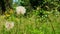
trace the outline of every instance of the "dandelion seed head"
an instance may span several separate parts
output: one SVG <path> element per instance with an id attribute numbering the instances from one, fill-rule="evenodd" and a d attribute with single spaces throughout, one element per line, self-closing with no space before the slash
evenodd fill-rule
<path id="1" fill-rule="evenodd" d="M 16 7 L 16 13 L 19 14 L 25 14 L 26 12 L 26 11 L 25 7 L 21 6 L 17 6 L 19 7 Z"/>
<path id="2" fill-rule="evenodd" d="M 9 30 L 13 28 L 14 26 L 14 22 L 9 23 L 11 22 L 6 22 L 5 25 L 6 29 Z"/>

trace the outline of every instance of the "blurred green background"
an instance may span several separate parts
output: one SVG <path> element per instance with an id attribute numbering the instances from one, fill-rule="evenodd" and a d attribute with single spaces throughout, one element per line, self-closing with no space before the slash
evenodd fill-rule
<path id="1" fill-rule="evenodd" d="M 30 0 L 10 0 L 11 7 L 14 9 L 12 11 L 13 13 L 10 13 L 11 11 L 8 9 L 8 7 L 6 6 L 6 15 L 0 15 L 0 34 L 60 34 L 60 0 L 41 0 L 45 2 L 42 2 L 42 4 L 39 4 L 37 3 L 38 5 L 37 6 L 35 5 L 34 6 L 31 5 Z M 26 13 L 24 15 L 16 15 L 15 11 L 16 11 L 16 8 L 17 6 L 24 6 L 26 8 Z M 5 23 L 5 20 L 12 21 L 14 22 L 14 27 L 11 30 L 7 31 L 4 24 Z M 31 2 L 35 2 L 40 0 L 31 0 Z M 36 6 L 36 7 L 34 7 L 34 6 Z M 34 8 L 36 8 L 34 9 Z M 0 11 L 2 11 L 0 10 Z M 34 7 L 34 8 L 33 7 Z"/>

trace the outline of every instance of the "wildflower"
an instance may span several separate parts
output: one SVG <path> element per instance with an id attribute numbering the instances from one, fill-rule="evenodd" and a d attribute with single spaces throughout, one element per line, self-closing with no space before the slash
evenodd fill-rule
<path id="1" fill-rule="evenodd" d="M 5 14 L 6 17 L 9 17 L 11 15 L 9 14 Z"/>
<path id="2" fill-rule="evenodd" d="M 26 12 L 26 11 L 25 7 L 21 6 L 17 6 L 19 7 L 16 7 L 16 12 L 18 15 L 21 14 L 25 14 Z"/>
<path id="3" fill-rule="evenodd" d="M 12 14 L 13 12 L 13 10 L 11 8 L 9 13 Z"/>
<path id="4" fill-rule="evenodd" d="M 9 30 L 13 28 L 14 26 L 14 22 L 9 23 L 11 22 L 6 22 L 5 26 L 7 30 Z"/>

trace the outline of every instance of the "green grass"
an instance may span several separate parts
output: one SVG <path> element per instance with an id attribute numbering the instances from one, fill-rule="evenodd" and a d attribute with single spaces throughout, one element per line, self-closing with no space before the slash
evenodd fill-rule
<path id="1" fill-rule="evenodd" d="M 48 16 L 49 17 L 41 17 L 37 14 L 40 13 L 36 11 L 35 13 L 34 11 L 30 13 L 27 13 L 27 16 L 22 15 L 18 15 L 18 16 L 14 14 L 13 14 L 8 17 L 4 17 L 4 19 L 2 15 L 0 15 L 1 16 L 0 19 L 0 34 L 60 34 L 60 14 L 57 13 L 57 16 L 55 15 L 56 13 L 55 14 L 51 13 L 48 14 Z M 8 31 L 5 27 L 4 25 L 6 20 L 14 22 L 14 27 L 12 29 Z M 46 13 L 43 14 L 47 15 Z"/>

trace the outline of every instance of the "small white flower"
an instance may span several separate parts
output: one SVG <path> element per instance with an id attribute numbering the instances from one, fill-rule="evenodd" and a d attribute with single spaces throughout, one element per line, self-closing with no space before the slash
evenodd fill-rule
<path id="1" fill-rule="evenodd" d="M 21 6 L 17 6 L 19 7 L 16 7 L 16 12 L 18 15 L 21 14 L 25 14 L 26 12 L 26 11 L 25 7 Z"/>
<path id="2" fill-rule="evenodd" d="M 6 22 L 5 25 L 6 29 L 9 30 L 13 28 L 14 26 L 14 22 Z"/>

